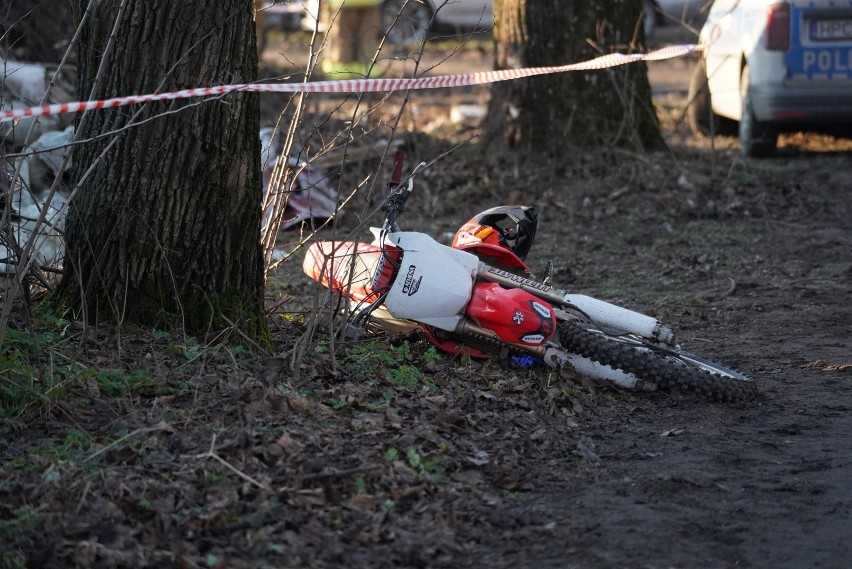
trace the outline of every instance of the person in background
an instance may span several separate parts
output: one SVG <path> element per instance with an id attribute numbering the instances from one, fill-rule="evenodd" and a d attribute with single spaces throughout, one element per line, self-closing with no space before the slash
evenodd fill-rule
<path id="1" fill-rule="evenodd" d="M 260 57 L 266 46 L 266 20 L 264 6 L 264 0 L 254 0 L 254 10 L 256 34 L 256 40 L 258 55 Z"/>
<path id="2" fill-rule="evenodd" d="M 329 26 L 326 36 L 327 47 L 321 69 L 326 74 L 338 79 L 362 78 L 371 75 L 375 76 L 379 71 L 378 67 L 369 68 L 379 45 L 380 11 L 380 0 L 326 0 L 325 20 Z"/>

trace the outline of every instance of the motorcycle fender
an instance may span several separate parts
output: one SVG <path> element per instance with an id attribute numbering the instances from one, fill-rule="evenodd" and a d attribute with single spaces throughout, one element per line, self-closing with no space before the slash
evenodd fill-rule
<path id="1" fill-rule="evenodd" d="M 358 301 L 363 300 L 373 294 L 371 283 L 381 256 L 381 248 L 363 243 L 348 242 L 320 241 L 310 245 L 303 263 L 303 271 L 310 277 L 338 293 Z"/>
<path id="2" fill-rule="evenodd" d="M 556 319 L 554 310 L 550 304 L 520 289 L 506 289 L 495 283 L 476 283 L 467 313 L 477 324 L 495 332 L 503 341 L 532 346 L 538 346 L 544 344 L 554 336 L 556 329 Z"/>
<path id="3" fill-rule="evenodd" d="M 401 265 L 385 303 L 388 310 L 394 317 L 412 320 L 447 331 L 453 331 L 461 320 L 470 298 L 475 275 L 479 266 L 479 260 L 474 255 L 442 245 L 425 234 L 413 232 L 399 232 L 388 236 L 391 243 L 401 248 L 403 252 Z"/>

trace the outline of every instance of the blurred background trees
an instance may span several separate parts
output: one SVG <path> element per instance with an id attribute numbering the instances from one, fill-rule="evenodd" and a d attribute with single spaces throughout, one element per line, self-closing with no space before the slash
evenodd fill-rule
<path id="1" fill-rule="evenodd" d="M 620 146 L 638 150 L 658 149 L 664 145 L 652 101 L 645 63 L 632 64 L 606 70 L 557 74 L 496 83 L 492 86 L 487 118 L 483 126 L 483 139 L 490 145 L 489 152 L 524 147 L 555 153 L 564 152 L 567 147 L 593 147 Z M 587 60 L 614 51 L 627 52 L 644 50 L 642 0 L 600 0 L 595 2 L 555 0 L 494 0 L 495 69 L 507 69 L 559 65 Z"/>

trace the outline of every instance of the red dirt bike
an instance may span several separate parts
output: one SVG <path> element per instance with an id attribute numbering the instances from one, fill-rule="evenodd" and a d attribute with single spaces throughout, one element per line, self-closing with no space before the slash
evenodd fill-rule
<path id="1" fill-rule="evenodd" d="M 420 164 L 401 185 L 402 157 L 397 155 L 388 197 L 381 209 L 386 215 L 382 229 L 374 229 L 375 243 L 320 241 L 309 247 L 302 270 L 331 290 L 350 299 L 353 315 L 348 323 L 349 338 L 361 336 L 369 323 L 389 331 L 422 330 L 430 342 L 446 352 L 480 358 L 492 357 L 525 365 L 541 362 L 555 368 L 569 368 L 592 379 L 626 388 L 662 388 L 696 392 L 721 402 L 751 398 L 757 390 L 752 380 L 743 374 L 680 349 L 672 331 L 656 319 L 597 299 L 550 286 L 548 279 L 534 280 L 524 259 L 535 236 L 537 213 L 534 207 L 507 206 L 490 209 L 474 217 L 457 232 L 451 246 L 443 245 L 424 233 L 402 231 L 397 222 L 413 189 L 413 178 L 426 163 Z"/>

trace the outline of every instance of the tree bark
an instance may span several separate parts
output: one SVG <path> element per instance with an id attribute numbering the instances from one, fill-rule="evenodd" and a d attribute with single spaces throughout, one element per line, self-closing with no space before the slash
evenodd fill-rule
<path id="1" fill-rule="evenodd" d="M 492 88 L 487 117 L 483 125 L 483 139 L 489 142 L 489 150 L 498 152 L 507 148 L 526 148 L 556 153 L 565 152 L 566 146 L 583 147 L 622 146 L 637 150 L 660 148 L 664 145 L 652 101 L 646 66 L 642 63 L 632 63 L 608 70 L 563 73 L 497 83 Z M 561 65 L 587 60 L 614 51 L 636 51 L 644 42 L 640 0 L 599 0 L 595 2 L 575 0 L 494 0 L 495 68 L 500 69 Z"/>
<path id="2" fill-rule="evenodd" d="M 157 103 L 91 112 L 77 121 L 81 139 L 112 133 L 75 149 L 72 179 L 80 186 L 70 205 L 66 223 L 66 254 L 59 296 L 78 316 L 93 321 L 111 321 L 162 327 L 178 326 L 195 335 L 237 326 L 249 337 L 265 341 L 268 335 L 263 310 L 263 270 L 260 244 L 261 190 L 259 124 L 259 103 L 257 94 L 234 94 L 221 98 Z M 95 9 L 86 22 L 79 49 L 80 98 L 104 98 L 257 80 L 257 63 L 252 0 L 97 0 Z M 119 22 L 114 34 L 115 45 L 106 49 L 117 18 Z M 75 0 L 76 10 L 84 9 L 89 0 Z"/>

